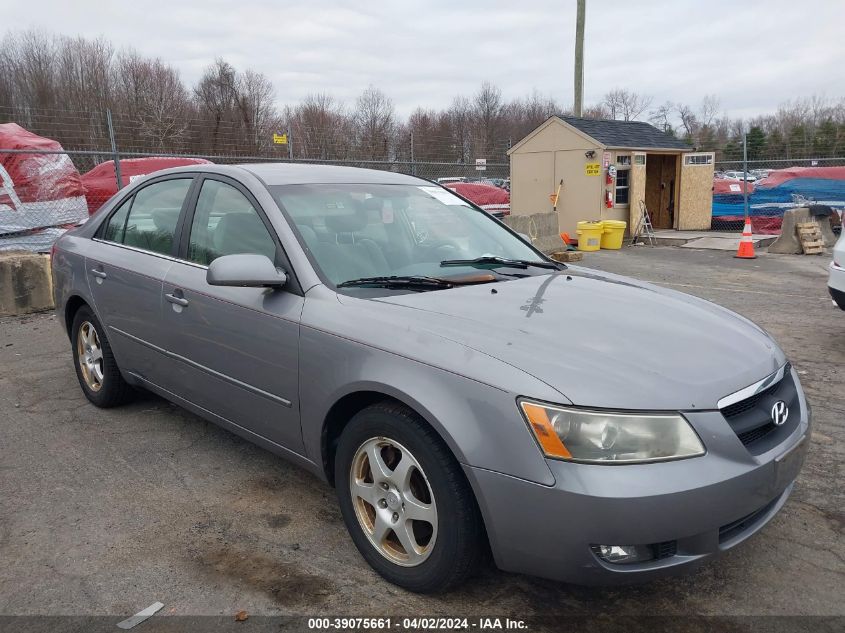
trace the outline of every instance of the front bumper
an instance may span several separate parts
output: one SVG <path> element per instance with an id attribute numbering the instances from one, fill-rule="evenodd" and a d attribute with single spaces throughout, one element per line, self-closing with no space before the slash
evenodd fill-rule
<path id="1" fill-rule="evenodd" d="M 607 585 L 642 581 L 685 570 L 739 543 L 761 529 L 782 507 L 802 466 L 809 443 L 809 411 L 802 396 L 800 424 L 790 436 L 772 450 L 757 456 L 751 455 L 737 438 L 712 431 L 726 424 L 718 412 L 701 412 L 687 416 L 709 448 L 707 456 L 662 463 L 634 465 L 593 465 L 547 460 L 556 482 L 553 486 L 544 486 L 487 470 L 464 466 L 478 498 L 497 565 L 504 570 L 585 585 Z M 600 559 L 591 549 L 591 545 L 663 545 L 671 543 L 668 556 L 637 564 L 610 564 Z"/>
<path id="2" fill-rule="evenodd" d="M 832 299 L 837 305 L 840 309 L 845 310 L 845 291 L 829 286 L 828 289 Z"/>
<path id="3" fill-rule="evenodd" d="M 828 289 L 831 296 L 834 301 L 841 309 L 845 310 L 845 269 L 832 262 L 829 266 L 829 272 Z"/>

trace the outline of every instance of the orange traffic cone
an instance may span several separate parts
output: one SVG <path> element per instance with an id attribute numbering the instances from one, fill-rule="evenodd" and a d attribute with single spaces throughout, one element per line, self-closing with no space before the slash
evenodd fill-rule
<path id="1" fill-rule="evenodd" d="M 753 259 L 756 258 L 752 238 L 752 231 L 750 219 L 746 218 L 746 219 L 742 235 L 737 252 L 735 256 L 737 258 Z"/>

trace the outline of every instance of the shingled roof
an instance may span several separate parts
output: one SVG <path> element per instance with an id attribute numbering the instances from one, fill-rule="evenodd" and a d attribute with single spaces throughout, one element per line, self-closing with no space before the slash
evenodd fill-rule
<path id="1" fill-rule="evenodd" d="M 594 119 L 580 118 L 571 116 L 561 115 L 560 119 L 608 147 L 613 148 L 649 148 L 693 150 L 688 144 L 661 131 L 652 125 L 644 122 Z"/>

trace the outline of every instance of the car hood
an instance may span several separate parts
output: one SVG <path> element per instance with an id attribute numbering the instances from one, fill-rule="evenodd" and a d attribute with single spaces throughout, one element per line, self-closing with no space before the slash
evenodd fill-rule
<path id="1" fill-rule="evenodd" d="M 771 374 L 786 361 L 780 349 L 764 331 L 745 318 L 709 302 L 694 297 L 623 277 L 574 267 L 565 271 L 500 283 L 462 287 L 448 290 L 381 297 L 373 300 L 402 309 L 396 316 L 405 326 L 429 332 L 498 359 L 529 374 L 551 386 L 576 405 L 607 408 L 665 410 L 715 409 L 718 400 Z"/>

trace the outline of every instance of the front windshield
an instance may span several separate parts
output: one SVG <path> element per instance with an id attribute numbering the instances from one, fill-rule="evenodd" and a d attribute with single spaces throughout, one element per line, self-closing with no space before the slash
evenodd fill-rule
<path id="1" fill-rule="evenodd" d="M 444 278 L 478 271 L 479 264 L 456 264 L 454 260 L 473 260 L 479 258 L 498 258 L 513 260 L 543 261 L 536 251 L 483 212 L 473 208 L 459 197 L 439 186 L 368 184 L 304 184 L 268 187 L 295 225 L 306 247 L 325 277 L 336 285 L 356 279 L 387 276 L 420 276 Z"/>

